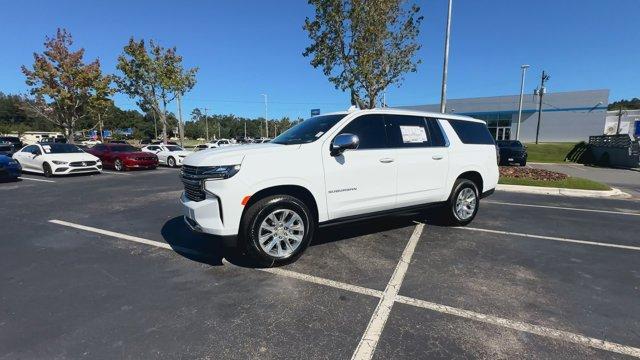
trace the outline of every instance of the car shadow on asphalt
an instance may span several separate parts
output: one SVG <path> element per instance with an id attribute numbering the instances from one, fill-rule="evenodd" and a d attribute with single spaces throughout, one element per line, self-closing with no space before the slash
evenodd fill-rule
<path id="1" fill-rule="evenodd" d="M 212 235 L 194 232 L 185 224 L 183 219 L 181 215 L 168 220 L 162 228 L 161 233 L 164 239 L 172 248 L 175 252 L 188 259 L 213 266 L 223 266 L 223 259 L 237 266 L 253 268 L 260 267 L 236 249 L 225 247 L 222 240 Z M 383 232 L 391 231 L 412 226 L 419 222 L 431 225 L 440 226 L 437 210 L 431 210 L 377 218 L 318 228 L 314 241 L 309 246 L 315 246 Z"/>

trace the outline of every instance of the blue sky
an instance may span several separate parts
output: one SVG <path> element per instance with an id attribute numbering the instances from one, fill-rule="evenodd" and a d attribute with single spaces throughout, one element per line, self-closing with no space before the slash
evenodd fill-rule
<path id="1" fill-rule="evenodd" d="M 261 93 L 269 95 L 269 117 L 308 117 L 310 108 L 319 108 L 324 112 L 347 109 L 350 96 L 335 89 L 318 69 L 313 69 L 301 54 L 309 42 L 302 26 L 305 16 L 312 16 L 312 8 L 303 0 L 167 1 L 163 0 L 57 1 L 3 1 L 0 23 L 4 46 L 0 54 L 0 91 L 7 93 L 25 93 L 27 89 L 19 69 L 21 64 L 31 64 L 33 51 L 41 52 L 45 35 L 54 35 L 56 27 L 65 27 L 73 34 L 77 46 L 85 47 L 87 59 L 100 58 L 105 72 L 115 72 L 115 59 L 130 37 L 154 39 L 166 46 L 177 46 L 187 65 L 199 67 L 198 84 L 185 98 L 183 113 L 186 119 L 193 107 L 208 107 L 210 113 L 230 113 L 255 118 L 264 114 Z M 611 100 L 640 96 L 640 24 L 630 15 L 640 13 L 640 0 L 547 0 L 529 1 L 507 0 L 454 0 L 448 94 L 450 98 L 456 98 L 518 94 L 521 63 L 531 64 L 526 89 L 529 93 L 535 88 L 540 72 L 544 69 L 552 75 L 547 87 L 550 92 L 605 88 L 611 89 Z M 439 103 L 446 4 L 446 0 L 417 0 L 425 17 L 419 38 L 422 48 L 418 56 L 423 62 L 416 73 L 408 74 L 402 86 L 388 89 L 387 100 L 390 105 Z M 135 102 L 124 96 L 116 96 L 116 103 L 122 107 L 135 108 Z"/>

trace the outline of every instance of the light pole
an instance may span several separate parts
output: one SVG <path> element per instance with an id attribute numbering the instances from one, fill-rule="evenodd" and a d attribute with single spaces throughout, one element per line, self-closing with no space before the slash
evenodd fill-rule
<path id="1" fill-rule="evenodd" d="M 519 136 L 521 123 L 521 120 L 523 101 L 524 90 L 525 78 L 526 69 L 530 67 L 530 65 L 523 64 L 522 66 L 521 64 L 521 85 L 519 102 L 518 115 L 518 120 L 516 132 L 516 140 L 519 140 Z"/>
<path id="2" fill-rule="evenodd" d="M 265 128 L 266 132 L 265 137 L 268 138 L 268 121 L 267 123 L 268 115 L 268 98 L 267 94 L 260 94 L 264 97 L 265 111 Z"/>
<path id="3" fill-rule="evenodd" d="M 449 54 L 450 32 L 451 26 L 452 4 L 453 0 L 449 0 L 448 5 L 448 12 L 446 29 L 445 40 L 444 58 L 441 96 L 440 112 L 445 114 L 446 108 L 446 97 L 448 62 Z"/>

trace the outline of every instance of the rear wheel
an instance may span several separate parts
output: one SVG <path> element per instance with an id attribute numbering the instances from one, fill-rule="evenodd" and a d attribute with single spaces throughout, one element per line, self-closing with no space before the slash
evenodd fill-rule
<path id="1" fill-rule="evenodd" d="M 451 194 L 447 202 L 445 210 L 445 220 L 448 225 L 461 226 L 469 224 L 474 218 L 479 208 L 479 191 L 476 185 L 473 181 L 466 179 L 457 179 L 455 183 Z"/>
<path id="2" fill-rule="evenodd" d="M 48 178 L 52 176 L 53 174 L 51 167 L 48 163 L 44 163 L 43 166 L 43 170 L 44 176 Z"/>
<path id="3" fill-rule="evenodd" d="M 316 226 L 315 221 L 306 205 L 297 198 L 286 195 L 276 195 L 262 199 L 250 206 L 243 217 L 241 229 L 240 244 L 241 248 L 261 266 L 269 266 L 286 264 L 294 261 L 302 254 L 309 244 Z"/>
<path id="4" fill-rule="evenodd" d="M 122 171 L 124 168 L 123 162 L 119 159 L 116 159 L 114 162 L 114 167 L 116 171 Z"/>
<path id="5" fill-rule="evenodd" d="M 167 161 L 167 165 L 172 168 L 176 166 L 176 162 L 174 158 L 173 157 L 169 157 Z"/>

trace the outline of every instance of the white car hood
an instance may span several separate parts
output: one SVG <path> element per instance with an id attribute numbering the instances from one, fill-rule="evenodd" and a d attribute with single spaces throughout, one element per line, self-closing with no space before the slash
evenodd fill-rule
<path id="1" fill-rule="evenodd" d="M 184 150 L 186 151 L 173 151 L 167 152 L 168 155 L 185 156 L 187 156 L 193 154 L 194 152 Z"/>
<path id="2" fill-rule="evenodd" d="M 46 160 L 54 160 L 70 162 L 81 161 L 96 161 L 100 159 L 90 154 L 82 152 L 84 153 L 65 153 L 49 154 L 45 153 L 44 156 Z"/>
<path id="3" fill-rule="evenodd" d="M 301 146 L 297 145 L 283 145 L 271 143 L 265 143 L 261 144 L 256 144 L 233 146 L 228 146 L 206 149 L 196 152 L 184 159 L 183 165 L 194 166 L 203 166 L 232 165 L 241 164 L 245 156 L 249 156 L 252 154 L 262 154 L 277 153 L 293 151 L 297 150 Z"/>

